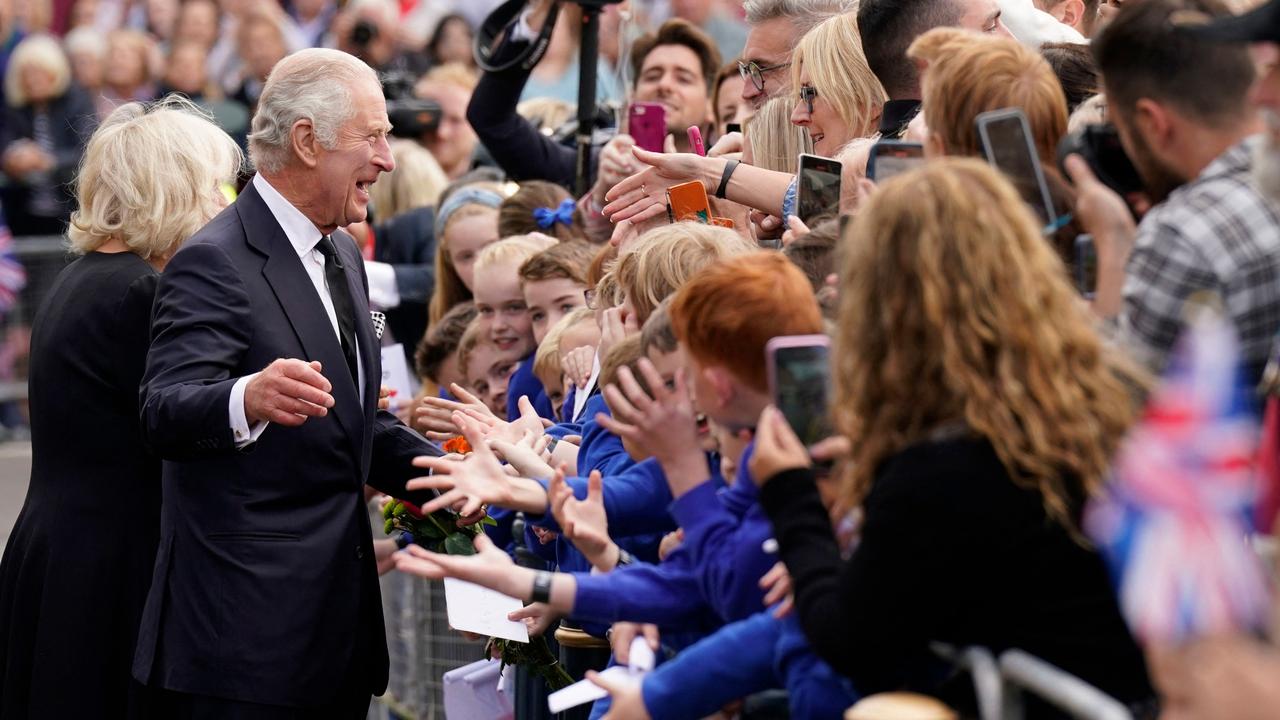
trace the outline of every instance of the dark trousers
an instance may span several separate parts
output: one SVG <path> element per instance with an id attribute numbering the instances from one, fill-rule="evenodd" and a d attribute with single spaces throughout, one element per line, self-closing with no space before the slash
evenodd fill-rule
<path id="1" fill-rule="evenodd" d="M 162 690 L 155 690 L 154 705 L 158 717 L 174 720 L 361 720 L 366 718 L 371 697 L 367 691 L 345 693 L 336 700 L 321 707 L 297 708 L 269 705 Z"/>

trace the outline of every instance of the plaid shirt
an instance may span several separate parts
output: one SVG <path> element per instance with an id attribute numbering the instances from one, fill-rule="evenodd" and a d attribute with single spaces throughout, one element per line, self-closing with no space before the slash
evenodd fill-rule
<path id="1" fill-rule="evenodd" d="M 1280 324 L 1280 205 L 1264 197 L 1251 177 L 1252 153 L 1262 138 L 1253 136 L 1227 150 L 1206 167 L 1199 177 L 1174 191 L 1165 202 L 1150 210 L 1139 226 L 1134 249 L 1127 264 L 1119 326 L 1120 338 L 1139 360 L 1160 373 L 1184 323 L 1184 300 L 1200 291 L 1216 293 L 1238 334 L 1247 382 L 1258 383 Z"/>

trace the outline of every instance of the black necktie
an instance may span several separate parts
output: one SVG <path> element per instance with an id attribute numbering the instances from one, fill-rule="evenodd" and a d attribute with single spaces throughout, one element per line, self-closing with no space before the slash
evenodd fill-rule
<path id="1" fill-rule="evenodd" d="M 358 394 L 360 393 L 354 319 L 355 315 L 354 303 L 350 293 L 343 265 L 330 235 L 324 235 L 316 247 L 325 257 L 325 275 L 337 319 L 342 349 Z"/>

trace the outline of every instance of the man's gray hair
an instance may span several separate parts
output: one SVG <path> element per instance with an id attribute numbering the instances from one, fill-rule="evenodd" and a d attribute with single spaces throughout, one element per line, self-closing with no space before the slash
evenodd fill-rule
<path id="1" fill-rule="evenodd" d="M 359 81 L 379 82 L 376 73 L 362 61 L 352 55 L 332 49 L 314 48 L 300 51 L 286 57 L 273 67 L 264 86 L 248 139 L 250 160 L 258 171 L 277 174 L 290 160 L 291 128 L 300 120 L 310 120 L 319 144 L 326 149 L 335 148 L 339 129 L 353 117 L 356 110 L 352 104 L 351 88 Z"/>
<path id="2" fill-rule="evenodd" d="M 745 0 L 744 7 L 748 24 L 753 26 L 769 20 L 781 17 L 789 19 L 800 34 L 803 35 L 834 15 L 857 11 L 858 0 Z"/>

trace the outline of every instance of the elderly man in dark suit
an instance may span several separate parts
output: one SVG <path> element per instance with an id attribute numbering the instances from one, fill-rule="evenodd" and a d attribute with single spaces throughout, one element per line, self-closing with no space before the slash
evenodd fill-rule
<path id="1" fill-rule="evenodd" d="M 366 218 L 369 185 L 395 165 L 386 138 L 390 128 L 378 77 L 359 60 L 337 51 L 312 48 L 287 57 L 274 68 L 263 91 L 250 136 L 250 154 L 258 173 L 236 202 L 196 234 L 170 263 L 157 291 L 150 350 L 142 389 L 144 438 L 164 459 L 161 546 L 139 636 L 133 674 L 156 691 L 165 718 L 364 718 L 371 695 L 386 688 L 388 663 L 371 531 L 364 497 L 364 482 L 401 497 L 416 455 L 440 455 L 438 449 L 376 408 L 380 371 L 379 350 L 367 303 L 367 281 L 356 244 L 337 229 Z"/>

